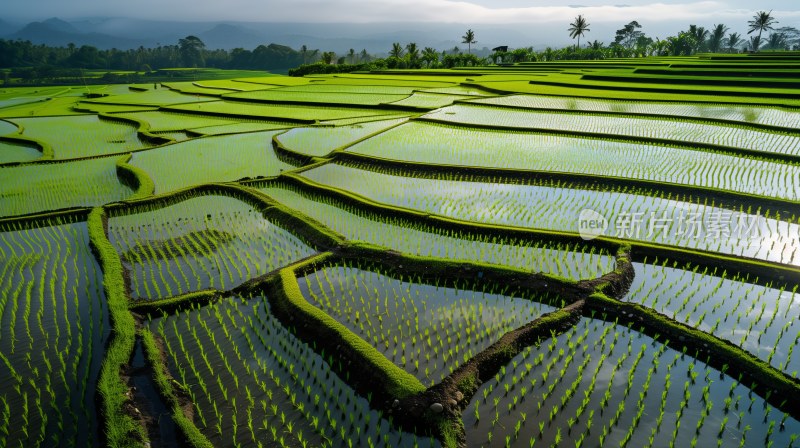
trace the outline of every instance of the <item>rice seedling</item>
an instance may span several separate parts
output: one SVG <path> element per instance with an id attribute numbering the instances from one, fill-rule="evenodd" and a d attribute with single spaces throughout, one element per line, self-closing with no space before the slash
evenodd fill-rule
<path id="1" fill-rule="evenodd" d="M 110 240 L 121 255 L 131 277 L 131 296 L 135 299 L 159 299 L 208 288 L 227 289 L 313 254 L 314 250 L 288 231 L 264 219 L 262 215 L 250 205 L 228 196 L 206 195 L 185 200 L 167 207 L 150 206 L 150 211 L 112 217 L 109 221 L 108 231 Z"/>
<path id="2" fill-rule="evenodd" d="M 308 301 L 339 321 L 381 352 L 390 360 L 414 375 L 424 384 L 432 385 L 439 382 L 461 364 L 489 346 L 507 331 L 515 329 L 554 309 L 536 302 L 536 297 L 516 297 L 499 291 L 498 285 L 468 284 L 454 288 L 415 282 L 412 278 L 392 278 L 379 267 L 335 266 L 323 267 L 299 280 L 302 292 Z"/>
<path id="3" fill-rule="evenodd" d="M 480 261 L 498 265 L 517 267 L 536 272 L 546 272 L 573 279 L 594 278 L 614 269 L 614 258 L 605 251 L 582 245 L 555 244 L 542 241 L 524 241 L 493 237 L 476 237 L 453 231 L 442 231 L 418 224 L 389 218 L 374 216 L 355 207 L 345 205 L 324 197 L 317 197 L 300 191 L 294 186 L 277 185 L 258 188 L 279 202 L 316 220 L 350 240 L 367 242 L 408 254 L 467 261 Z"/>
<path id="4" fill-rule="evenodd" d="M 30 227 L 4 223 L 0 228 L 0 358 L 0 383 L 4 385 L 0 397 L 0 446 L 43 445 L 95 445 L 98 426 L 94 397 L 104 348 L 109 336 L 110 325 L 102 285 L 102 272 L 90 250 L 86 224 L 63 218 L 52 218 Z"/>
<path id="5" fill-rule="evenodd" d="M 797 200 L 800 183 L 800 171 L 796 166 L 765 160 L 655 145 L 532 133 L 476 129 L 413 121 L 352 146 L 346 151 L 395 160 L 434 164 L 578 173 L 648 180 L 721 189 L 751 194 Z"/>
<path id="6" fill-rule="evenodd" d="M 390 422 L 377 411 L 370 409 L 366 399 L 357 395 L 329 366 L 336 358 L 324 353 L 318 353 L 295 337 L 274 318 L 265 297 L 246 298 L 232 297 L 216 304 L 179 313 L 154 318 L 147 323 L 148 329 L 163 339 L 169 367 L 183 386 L 192 392 L 195 412 L 208 417 L 195 422 L 203 434 L 215 445 L 316 446 L 324 447 L 343 446 L 440 446 L 437 442 L 393 429 Z"/>

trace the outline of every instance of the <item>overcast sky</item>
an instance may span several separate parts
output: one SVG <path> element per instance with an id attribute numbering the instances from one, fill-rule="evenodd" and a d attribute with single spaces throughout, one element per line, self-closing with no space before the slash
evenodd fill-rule
<path id="1" fill-rule="evenodd" d="M 67 19 L 108 16 L 150 19 L 255 21 L 264 22 L 450 22 L 472 24 L 569 21 L 578 14 L 584 14 L 591 23 L 623 23 L 634 19 L 643 22 L 708 22 L 746 22 L 756 9 L 773 10 L 782 25 L 796 26 L 800 18 L 800 0 L 771 0 L 756 2 L 749 0 L 716 0 L 693 2 L 682 0 L 618 0 L 621 4 L 614 5 L 607 0 L 391 0 L 148 0 L 4 0 L 0 18 L 30 20 L 58 17 Z"/>

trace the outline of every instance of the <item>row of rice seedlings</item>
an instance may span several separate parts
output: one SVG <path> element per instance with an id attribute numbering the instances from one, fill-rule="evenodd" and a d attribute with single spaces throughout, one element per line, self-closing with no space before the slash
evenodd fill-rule
<path id="1" fill-rule="evenodd" d="M 33 118 L 16 118 L 12 120 L 24 128 L 23 135 L 43 141 L 51 145 L 56 159 L 67 159 L 125 152 L 151 146 L 147 142 L 139 139 L 136 126 L 128 123 L 101 119 L 95 115 L 76 115 L 68 116 Z"/>
<path id="2" fill-rule="evenodd" d="M 408 96 L 421 87 L 406 85 L 384 85 L 372 83 L 366 84 L 342 84 L 326 82 L 324 83 L 315 82 L 312 84 L 308 84 L 300 86 L 290 86 L 278 88 L 278 91 L 285 92 L 291 92 L 307 94 L 320 93 L 339 93 L 362 94 L 388 94 Z"/>
<path id="3" fill-rule="evenodd" d="M 109 220 L 109 239 L 118 251 L 130 273 L 131 297 L 138 299 L 159 299 L 208 288 L 227 289 L 313 254 L 314 250 L 288 231 L 264 219 L 260 213 L 249 205 L 234 198 L 209 194 L 189 199 L 167 207 L 155 208 L 134 214 L 114 217 Z"/>
<path id="4" fill-rule="evenodd" d="M 245 299 L 234 297 L 215 304 L 153 319 L 147 323 L 149 328 L 163 339 L 170 371 L 189 393 L 194 405 L 195 423 L 214 446 L 335 447 L 420 447 L 439 446 L 438 442 L 395 430 L 380 412 L 370 409 L 367 399 L 357 395 L 346 383 L 348 378 L 339 378 L 329 366 L 338 361 L 333 354 L 317 353 L 295 337 L 271 315 L 268 301 L 262 297 Z"/>
<path id="5" fill-rule="evenodd" d="M 149 89 L 145 91 L 133 92 L 129 91 L 125 93 L 121 92 L 100 98 L 94 98 L 84 103 L 131 105 L 138 105 L 161 106 L 190 103 L 197 103 L 211 101 L 212 97 L 193 94 L 185 94 L 165 88 L 159 89 Z"/>
<path id="6" fill-rule="evenodd" d="M 340 108 L 323 106 L 275 104 L 261 104 L 230 101 L 213 101 L 191 104 L 182 104 L 167 107 L 169 111 L 195 112 L 225 114 L 233 114 L 239 116 L 246 116 L 254 118 L 270 118 L 275 119 L 280 118 L 292 120 L 332 120 L 336 119 L 385 115 L 390 113 L 384 110 L 348 107 Z"/>
<path id="7" fill-rule="evenodd" d="M 133 194 L 131 188 L 120 183 L 116 170 L 117 157 L 109 157 L 60 163 L 53 163 L 4 167 L 0 168 L 0 215 L 8 216 L 32 213 L 72 207 L 82 207 L 95 206 L 124 199 Z"/>
<path id="8" fill-rule="evenodd" d="M 295 126 L 297 124 L 277 121 L 260 121 L 258 122 L 246 122 L 231 124 L 216 126 L 209 126 L 190 129 L 191 133 L 203 135 L 217 135 L 243 133 L 256 132 L 274 130 L 281 130 Z"/>
<path id="9" fill-rule="evenodd" d="M 309 156 L 322 157 L 326 156 L 334 150 L 372 134 L 399 124 L 407 120 L 407 118 L 394 119 L 357 123 L 343 126 L 329 127 L 310 127 L 296 128 L 278 136 L 277 139 L 286 149 Z"/>
<path id="10" fill-rule="evenodd" d="M 412 122 L 390 130 L 352 146 L 347 151 L 389 159 L 431 164 L 579 173 L 613 177 L 630 178 L 705 187 L 794 200 L 800 199 L 800 168 L 787 164 L 708 152 L 645 144 L 509 131 L 482 130 L 428 123 Z"/>
<path id="11" fill-rule="evenodd" d="M 566 182 L 551 182 L 541 185 L 518 185 L 450 179 L 446 173 L 439 173 L 438 179 L 421 179 L 360 169 L 365 165 L 347 166 L 328 164 L 302 172 L 303 176 L 316 182 L 358 194 L 374 201 L 475 222 L 573 232 L 580 232 L 582 210 L 590 209 L 600 214 L 609 222 L 604 235 L 646 241 L 755 258 L 787 264 L 800 264 L 800 242 L 796 237 L 800 232 L 796 217 L 783 217 L 790 222 L 780 221 L 781 215 L 750 207 L 736 211 L 714 207 L 714 201 L 701 203 L 660 192 L 654 197 L 638 188 L 613 191 L 587 190 Z"/>
<path id="12" fill-rule="evenodd" d="M 761 286 L 751 283 L 748 279 L 717 270 L 688 265 L 678 266 L 677 262 L 656 259 L 648 262 L 634 264 L 636 276 L 624 300 L 641 304 L 689 325 L 734 343 L 777 368 L 796 377 L 800 367 L 800 359 L 792 354 L 800 340 L 800 306 L 797 302 L 800 298 L 796 296 L 797 286 L 789 288 L 785 287 Z"/>
<path id="13" fill-rule="evenodd" d="M 201 127 L 227 125 L 244 122 L 264 122 L 264 120 L 249 120 L 218 116 L 195 115 L 182 113 L 175 113 L 156 111 L 146 111 L 143 112 L 115 114 L 115 116 L 130 118 L 148 123 L 150 132 L 158 132 L 184 130 Z"/>
<path id="14" fill-rule="evenodd" d="M 287 91 L 283 89 L 270 89 L 264 90 L 232 93 L 224 96 L 225 98 L 238 99 L 244 99 L 254 101 L 287 102 L 338 104 L 369 105 L 378 105 L 382 103 L 388 103 L 401 100 L 409 96 L 405 93 L 399 94 L 387 93 L 347 92 L 319 92 Z"/>
<path id="15" fill-rule="evenodd" d="M 204 183 L 232 181 L 248 177 L 274 177 L 295 167 L 278 159 L 272 147 L 271 140 L 278 131 L 226 135 L 193 140 L 134 154 L 129 164 L 139 167 L 149 175 L 155 184 L 156 193 L 163 193 Z M 188 159 L 192 163 L 183 163 Z"/>
<path id="16" fill-rule="evenodd" d="M 520 110 L 472 105 L 458 104 L 432 112 L 425 117 L 465 124 L 495 125 L 524 128 L 544 128 L 561 131 L 590 132 L 646 138 L 666 139 L 678 142 L 709 144 L 763 151 L 767 153 L 800 154 L 800 137 L 790 134 L 719 125 L 641 118 L 582 115 L 578 120 L 574 115 L 549 112 Z"/>
<path id="17" fill-rule="evenodd" d="M 458 231 L 436 229 L 421 223 L 381 217 L 352 206 L 345 205 L 327 197 L 316 197 L 297 190 L 294 186 L 266 186 L 260 190 L 287 206 L 316 220 L 351 241 L 363 241 L 408 254 L 473 262 L 481 262 L 524 269 L 535 272 L 543 272 L 574 279 L 595 278 L 615 269 L 615 258 L 605 250 L 592 245 L 555 243 L 547 241 L 518 239 L 492 236 L 478 237 Z"/>
<path id="18" fill-rule="evenodd" d="M 498 372 L 494 378 L 482 385 L 464 412 L 468 446 L 566 446 L 631 447 L 792 446 L 800 432 L 800 422 L 778 412 L 738 380 L 708 366 L 707 362 L 669 348 L 656 337 L 652 338 L 628 327 L 598 320 L 585 318 L 568 332 L 524 351 Z"/>
<path id="19" fill-rule="evenodd" d="M 394 363 L 414 375 L 424 384 L 433 385 L 500 338 L 506 332 L 517 328 L 556 308 L 538 303 L 539 298 L 527 296 L 495 284 L 487 285 L 479 281 L 450 287 L 424 283 L 401 275 L 399 279 L 387 276 L 380 266 L 367 267 L 340 265 L 328 265 L 298 281 L 307 300 L 343 324 L 375 347 Z"/>
<path id="20" fill-rule="evenodd" d="M 513 95 L 480 99 L 472 102 L 481 104 L 539 109 L 551 109 L 574 110 L 593 112 L 610 112 L 632 114 L 665 115 L 688 117 L 703 119 L 713 119 L 751 123 L 790 128 L 795 128 L 800 120 L 798 112 L 784 109 L 746 105 L 723 105 L 666 103 L 662 102 L 654 103 L 623 101 L 608 101 L 596 99 L 576 98 L 567 98 L 551 96 L 525 95 Z"/>
<path id="21" fill-rule="evenodd" d="M 426 109 L 434 109 L 451 105 L 456 101 L 473 99 L 473 96 L 455 95 L 437 93 L 419 92 L 415 92 L 414 94 L 404 99 L 390 103 L 394 106 L 399 106 L 412 107 Z"/>
<path id="22" fill-rule="evenodd" d="M 54 218 L 38 228 L 23 228 L 13 223 L 0 226 L 0 366 L 0 446 L 99 446 L 95 399 L 95 389 L 104 347 L 108 338 L 110 328 L 102 285 L 102 272 L 90 250 L 86 223 L 70 223 Z"/>

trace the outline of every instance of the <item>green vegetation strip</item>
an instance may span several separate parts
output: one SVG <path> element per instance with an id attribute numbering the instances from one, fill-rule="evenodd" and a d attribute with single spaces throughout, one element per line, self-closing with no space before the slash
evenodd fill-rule
<path id="1" fill-rule="evenodd" d="M 148 197 L 153 195 L 155 191 L 155 184 L 147 173 L 139 167 L 127 163 L 132 159 L 132 153 L 122 157 L 116 164 L 118 177 L 127 185 L 131 187 L 136 193 L 127 199 L 134 200 Z"/>
<path id="2" fill-rule="evenodd" d="M 110 121 L 122 122 L 128 124 L 132 124 L 136 126 L 139 137 L 148 142 L 158 145 L 170 143 L 174 143 L 173 139 L 151 133 L 150 130 L 150 124 L 144 121 L 128 116 L 113 115 L 106 113 L 99 113 L 97 117 Z"/>
<path id="3" fill-rule="evenodd" d="M 344 151 L 335 153 L 335 163 L 386 174 L 435 180 L 446 179 L 512 184 L 524 184 L 529 185 L 550 182 L 576 184 L 591 190 L 606 190 L 616 188 L 630 188 L 646 190 L 639 193 L 654 197 L 663 197 L 667 194 L 673 194 L 677 198 L 682 196 L 712 203 L 716 206 L 736 210 L 754 205 L 760 206 L 779 212 L 783 216 L 800 216 L 800 202 L 736 192 L 701 186 L 694 186 L 631 178 L 579 173 L 498 168 L 473 167 L 460 165 L 434 164 L 412 161 L 402 161 L 382 158 L 365 154 Z M 304 167 L 299 173 L 313 167 Z"/>
<path id="4" fill-rule="evenodd" d="M 799 134 L 800 130 L 794 127 L 787 127 L 728 119 L 709 117 L 701 117 L 681 115 L 648 113 L 640 112 L 622 112 L 595 110 L 535 107 L 496 103 L 489 103 L 494 107 L 512 110 L 584 115 L 637 118 L 654 119 L 661 121 L 671 121 L 688 122 L 758 130 L 780 133 Z M 475 105 L 484 103 L 461 100 L 456 100 L 453 104 Z M 793 108 L 777 106 L 776 109 L 793 110 Z M 672 104 L 697 105 L 697 103 L 681 103 L 676 102 Z M 730 106 L 730 104 L 720 103 L 712 105 L 719 106 Z M 610 99 L 611 102 L 625 103 L 625 101 Z M 540 96 L 554 96 L 544 94 Z"/>
<path id="5" fill-rule="evenodd" d="M 159 300 L 143 300 L 133 303 L 130 307 L 131 310 L 139 313 L 155 315 L 159 315 L 163 313 L 171 313 L 184 310 L 198 306 L 204 306 L 213 302 L 222 297 L 222 293 L 213 289 L 207 289 Z"/>
<path id="6" fill-rule="evenodd" d="M 517 132 L 522 131 L 534 133 L 572 137 L 581 137 L 590 139 L 645 144 L 654 144 L 667 147 L 689 149 L 763 160 L 796 164 L 800 163 L 800 156 L 782 153 L 772 152 L 706 143 L 701 143 L 686 141 L 677 142 L 672 139 L 608 133 L 572 130 L 554 130 L 549 128 L 510 126 L 496 124 L 466 123 L 461 123 L 443 119 L 424 117 L 412 118 L 411 120 L 448 126 L 506 132 Z"/>
<path id="7" fill-rule="evenodd" d="M 142 344 L 148 361 L 153 371 L 153 378 L 163 399 L 168 403 L 171 408 L 173 420 L 179 428 L 189 445 L 194 448 L 214 448 L 211 443 L 185 414 L 183 410 L 184 403 L 179 398 L 179 394 L 176 389 L 180 390 L 181 386 L 168 375 L 165 359 L 152 333 L 147 328 L 140 331 Z"/>
<path id="8" fill-rule="evenodd" d="M 54 158 L 54 151 L 50 144 L 44 141 L 21 135 L 23 128 L 19 125 L 19 130 L 17 134 L 13 134 L 2 136 L 0 136 L 0 141 L 2 141 L 27 145 L 32 145 L 42 152 L 42 156 L 39 160 L 49 160 Z"/>
<path id="9" fill-rule="evenodd" d="M 98 382 L 98 393 L 101 400 L 101 414 L 104 421 L 106 442 L 109 447 L 140 447 L 145 437 L 142 427 L 129 415 L 125 411 L 125 406 L 130 402 L 128 386 L 121 377 L 121 372 L 127 366 L 133 352 L 135 340 L 135 321 L 129 312 L 121 259 L 106 235 L 107 217 L 105 211 L 101 206 L 92 210 L 88 217 L 88 229 L 91 246 L 99 261 L 103 271 L 103 286 L 107 298 L 112 329 L 111 340 L 106 352 Z"/>
<path id="10" fill-rule="evenodd" d="M 800 267 L 742 257 L 725 255 L 688 249 L 672 246 L 633 241 L 611 237 L 601 236 L 586 242 L 577 233 L 477 223 L 419 212 L 399 207 L 380 204 L 346 191 L 321 185 L 301 177 L 293 173 L 285 173 L 280 178 L 292 181 L 296 185 L 319 194 L 323 194 L 380 214 L 412 220 L 417 222 L 423 221 L 436 228 L 453 229 L 475 233 L 522 238 L 530 238 L 571 243 L 588 243 L 615 252 L 622 246 L 631 246 L 634 262 L 649 258 L 667 258 L 683 263 L 688 262 L 703 267 L 707 266 L 712 267 L 718 266 L 733 272 L 754 274 L 762 282 L 772 280 L 784 283 L 788 280 L 800 281 Z"/>
<path id="11" fill-rule="evenodd" d="M 460 366 L 441 382 L 421 394 L 400 400 L 399 407 L 403 412 L 395 416 L 401 424 L 412 425 L 420 422 L 413 420 L 403 421 L 403 416 L 426 414 L 425 420 L 435 426 L 444 447 L 461 447 L 467 445 L 461 412 L 468 404 L 483 383 L 493 378 L 502 368 L 527 347 L 567 331 L 579 320 L 586 300 L 582 299 L 559 310 L 544 315 L 517 329 L 507 332 L 496 342 Z M 435 402 L 444 406 L 443 413 L 438 415 L 429 409 Z"/>
<path id="12" fill-rule="evenodd" d="M 283 173 L 280 178 L 307 191 L 336 199 L 341 201 L 384 216 L 400 218 L 414 222 L 423 222 L 435 228 L 465 231 L 485 235 L 542 240 L 569 243 L 586 243 L 579 235 L 574 233 L 507 226 L 501 226 L 458 220 L 375 202 L 358 195 L 336 188 L 321 185 L 292 173 Z M 598 238 L 589 242 L 597 247 L 615 252 L 619 246 L 619 241 L 603 238 Z"/>
<path id="13" fill-rule="evenodd" d="M 373 347 L 330 316 L 311 304 L 303 297 L 295 275 L 295 269 L 303 269 L 303 264 L 280 270 L 280 287 L 274 300 L 275 311 L 288 318 L 294 327 L 308 333 L 310 341 L 327 341 L 328 345 L 339 346 L 339 357 L 343 356 L 357 360 L 358 376 L 362 386 L 369 385 L 384 399 L 388 397 L 401 398 L 422 392 L 426 389 L 415 377 L 392 363 Z M 330 252 L 305 262 L 309 264 L 322 262 L 329 257 Z"/>
<path id="14" fill-rule="evenodd" d="M 595 317 L 600 313 L 611 313 L 637 325 L 643 325 L 646 331 L 658 333 L 669 340 L 672 346 L 684 351 L 692 349 L 698 354 L 707 356 L 706 362 L 719 369 L 724 373 L 729 370 L 743 375 L 739 381 L 748 386 L 747 381 L 752 383 L 749 387 L 778 408 L 795 416 L 800 415 L 800 380 L 786 375 L 738 346 L 676 321 L 651 309 L 636 304 L 617 301 L 608 297 L 601 293 L 597 293 L 590 296 L 586 303 L 586 312 L 595 311 Z"/>

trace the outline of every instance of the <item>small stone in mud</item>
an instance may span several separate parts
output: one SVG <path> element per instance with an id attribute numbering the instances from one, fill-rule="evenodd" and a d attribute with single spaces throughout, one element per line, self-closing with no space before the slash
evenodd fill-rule
<path id="1" fill-rule="evenodd" d="M 432 403 L 429 409 L 435 413 L 439 413 L 443 412 L 444 408 L 444 406 L 440 403 Z"/>
<path id="2" fill-rule="evenodd" d="M 455 396 L 455 400 L 458 402 L 462 401 L 464 397 L 463 393 L 460 391 L 456 391 Z"/>
<path id="3" fill-rule="evenodd" d="M 397 399 L 395 399 L 392 404 L 392 408 L 398 408 L 400 404 L 399 400 Z"/>
<path id="4" fill-rule="evenodd" d="M 448 400 L 448 405 L 453 408 L 457 407 L 458 404 L 456 400 L 452 399 Z"/>

